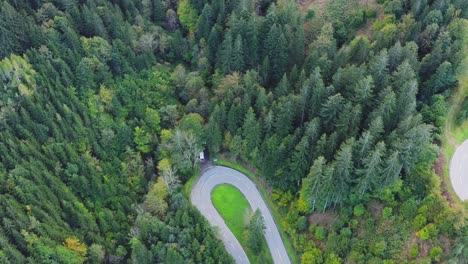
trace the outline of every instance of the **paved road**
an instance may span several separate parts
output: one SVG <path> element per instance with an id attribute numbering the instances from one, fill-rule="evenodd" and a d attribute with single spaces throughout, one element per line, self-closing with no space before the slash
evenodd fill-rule
<path id="1" fill-rule="evenodd" d="M 455 191 L 459 197 L 462 201 L 468 199 L 468 139 L 464 143 L 457 148 L 451 160 L 450 165 L 450 176 L 452 185 Z"/>
<path id="2" fill-rule="evenodd" d="M 249 263 L 247 256 L 236 238 L 226 225 L 212 203 L 211 198 L 211 192 L 218 184 L 230 184 L 238 188 L 245 196 L 253 210 L 259 209 L 265 220 L 266 229 L 265 232 L 265 237 L 275 264 L 291 264 L 290 260 L 276 225 L 271 214 L 260 193 L 253 182 L 245 175 L 235 170 L 226 167 L 218 166 L 210 166 L 201 176 L 191 191 L 191 201 L 208 220 L 212 226 L 218 227 L 221 238 L 227 250 L 234 258 L 236 262 L 240 264 Z M 239 215 L 239 221 L 243 221 L 243 216 Z"/>

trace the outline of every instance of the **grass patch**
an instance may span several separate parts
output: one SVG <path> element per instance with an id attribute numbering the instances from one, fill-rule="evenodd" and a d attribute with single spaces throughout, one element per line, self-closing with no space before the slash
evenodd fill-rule
<path id="1" fill-rule="evenodd" d="M 251 264 L 260 263 L 258 264 L 269 263 L 274 263 L 265 240 L 263 242 L 263 246 L 260 253 L 252 251 L 247 245 L 245 225 L 244 217 L 247 212 L 251 212 L 252 210 L 248 202 L 242 193 L 234 186 L 227 184 L 221 184 L 212 191 L 212 201 L 215 207 L 222 217 L 229 228 L 243 247 Z"/>
<path id="2" fill-rule="evenodd" d="M 263 198 L 270 210 L 276 223 L 278 229 L 289 256 L 292 263 L 299 263 L 298 258 L 294 249 L 291 242 L 290 238 L 285 231 L 281 223 L 284 218 L 276 204 L 272 201 L 265 188 L 260 182 L 259 178 L 255 176 L 255 174 L 251 171 L 245 167 L 239 164 L 228 161 L 224 159 L 218 158 L 218 161 L 215 162 L 216 165 L 226 166 L 239 171 L 248 176 L 256 185 L 260 191 Z"/>
<path id="3" fill-rule="evenodd" d="M 249 210 L 251 211 L 250 206 L 248 202 L 243 195 L 237 188 L 227 184 L 223 184 L 218 186 L 213 190 L 212 195 L 212 201 L 214 205 L 220 214 L 223 218 L 226 224 L 230 229 L 239 241 L 243 239 L 244 224 L 243 217 L 246 211 Z"/>
<path id="4" fill-rule="evenodd" d="M 201 171 L 200 169 L 196 169 L 193 174 L 187 182 L 185 183 L 184 188 L 184 192 L 187 197 L 190 197 L 191 191 L 194 185 L 197 181 L 201 175 Z"/>

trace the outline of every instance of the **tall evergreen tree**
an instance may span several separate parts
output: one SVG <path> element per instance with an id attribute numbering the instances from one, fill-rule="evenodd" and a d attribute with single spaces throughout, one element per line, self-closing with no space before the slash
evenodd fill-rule
<path id="1" fill-rule="evenodd" d="M 235 40 L 233 49 L 232 54 L 232 70 L 242 72 L 244 69 L 245 62 L 244 61 L 244 52 L 242 39 L 241 35 L 237 35 L 236 39 Z"/>
<path id="2" fill-rule="evenodd" d="M 357 173 L 359 178 L 357 179 L 356 192 L 362 196 L 365 193 L 370 190 L 375 190 L 379 181 L 379 179 L 383 169 L 383 159 L 386 150 L 385 143 L 379 142 L 375 147 L 363 161 L 364 167 L 357 170 Z"/>

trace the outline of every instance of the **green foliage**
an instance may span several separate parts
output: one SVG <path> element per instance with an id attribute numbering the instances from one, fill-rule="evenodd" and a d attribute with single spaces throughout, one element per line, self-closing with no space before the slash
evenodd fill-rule
<path id="1" fill-rule="evenodd" d="M 177 13 L 179 17 L 179 19 L 183 27 L 187 30 L 193 33 L 197 24 L 198 16 L 196 9 L 192 6 L 190 1 L 186 0 L 183 0 L 178 3 Z"/>
<path id="2" fill-rule="evenodd" d="M 405 262 L 409 256 L 401 255 L 413 232 L 417 231 L 416 243 L 436 244 L 439 234 L 449 238 L 447 248 L 452 247 L 449 258 L 458 263 L 466 259 L 463 212 L 448 206 L 432 168 L 439 151 L 432 143 L 445 124 L 446 100 L 457 83 L 455 72 L 465 56 L 466 12 L 462 1 L 379 1 L 386 16 L 373 21 L 372 29 L 356 36 L 356 31 L 376 14 L 374 8 L 365 8 L 357 1 L 331 0 L 321 9 L 301 10 L 294 1 L 258 1 L 254 2 L 185 0 L 177 3 L 163 0 L 127 1 L 67 1 L 3 1 L 0 5 L 0 74 L 2 85 L 0 117 L 0 263 L 61 263 L 102 262 L 223 263 L 232 261 L 207 225 L 179 192 L 178 184 L 197 172 L 199 154 L 205 142 L 212 153 L 228 151 L 237 158 L 247 160 L 276 192 L 274 196 L 285 219 L 276 219 L 286 225 L 306 263 L 351 261 L 365 263 Z M 312 234 L 306 234 L 308 214 L 319 210 L 325 216 L 333 212 L 333 229 L 320 246 L 324 251 L 323 257 L 307 239 L 322 229 L 311 227 Z M 263 249 L 255 259 L 262 263 L 270 259 Z M 432 261 L 447 261 L 435 249 Z M 463 110 L 458 121 L 464 121 Z"/>
<path id="3" fill-rule="evenodd" d="M 230 229 L 239 241 L 244 241 L 243 232 L 245 224 L 240 218 L 250 214 L 251 210 L 250 206 L 248 202 L 240 191 L 236 187 L 229 185 L 220 185 L 215 188 L 212 193 L 212 200 L 215 207 L 223 218 L 226 224 Z"/>
<path id="4" fill-rule="evenodd" d="M 160 217 L 165 217 L 168 206 L 167 202 L 168 192 L 167 188 L 160 176 L 157 181 L 151 188 L 146 197 L 144 204 L 146 211 L 159 216 Z"/>
<path id="5" fill-rule="evenodd" d="M 382 212 L 382 217 L 385 218 L 390 218 L 392 215 L 393 209 L 390 207 L 385 207 Z"/>
<path id="6" fill-rule="evenodd" d="M 137 148 L 140 152 L 144 153 L 148 153 L 151 151 L 150 144 L 150 135 L 147 133 L 141 128 L 137 126 L 134 131 L 134 141 L 137 146 Z"/>
<path id="7" fill-rule="evenodd" d="M 410 248 L 409 256 L 411 259 L 415 259 L 419 254 L 419 246 L 417 245 L 415 245 Z"/>
<path id="8" fill-rule="evenodd" d="M 263 216 L 261 215 L 259 210 L 257 209 L 250 218 L 248 226 L 248 234 L 247 243 L 250 248 L 255 252 L 260 252 L 264 242 L 264 238 L 263 238 L 266 227 L 265 226 Z"/>
<path id="9" fill-rule="evenodd" d="M 414 219 L 412 225 L 412 226 L 414 230 L 418 230 L 424 226 L 426 224 L 427 220 L 425 216 L 421 214 L 418 214 Z"/>
<path id="10" fill-rule="evenodd" d="M 319 240 L 324 240 L 326 238 L 328 231 L 325 227 L 321 226 L 319 226 L 315 229 L 314 236 L 315 238 Z"/>
<path id="11" fill-rule="evenodd" d="M 437 226 L 432 223 L 430 223 L 417 232 L 417 235 L 423 240 L 428 240 L 426 239 L 434 238 L 438 235 L 439 231 L 437 227 Z"/>
<path id="12" fill-rule="evenodd" d="M 434 261 L 439 262 L 442 256 L 443 251 L 441 247 L 436 246 L 431 249 L 429 253 L 429 256 L 433 262 Z"/>
<path id="13" fill-rule="evenodd" d="M 353 210 L 353 214 L 358 217 L 363 215 L 366 211 L 365 207 L 361 204 L 359 204 L 355 206 Z"/>
<path id="14" fill-rule="evenodd" d="M 323 258 L 322 253 L 319 249 L 315 248 L 310 251 L 308 251 L 304 252 L 301 258 L 301 264 L 318 264 L 323 263 Z"/>

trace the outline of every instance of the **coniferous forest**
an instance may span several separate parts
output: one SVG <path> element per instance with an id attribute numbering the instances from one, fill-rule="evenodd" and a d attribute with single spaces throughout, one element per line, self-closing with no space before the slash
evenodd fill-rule
<path id="1" fill-rule="evenodd" d="M 212 155 L 225 155 L 250 165 L 265 182 L 282 219 L 276 219 L 291 240 L 297 263 L 462 263 L 468 259 L 468 234 L 466 204 L 455 202 L 447 195 L 435 168 L 440 159 L 440 143 L 450 96 L 458 85 L 457 72 L 467 54 L 468 40 L 468 2 L 463 0 L 254 0 L 30 0 L 0 0 L 0 263 L 234 263 L 214 229 L 191 204 L 183 185 L 199 173 L 198 153 L 206 147 Z"/>

